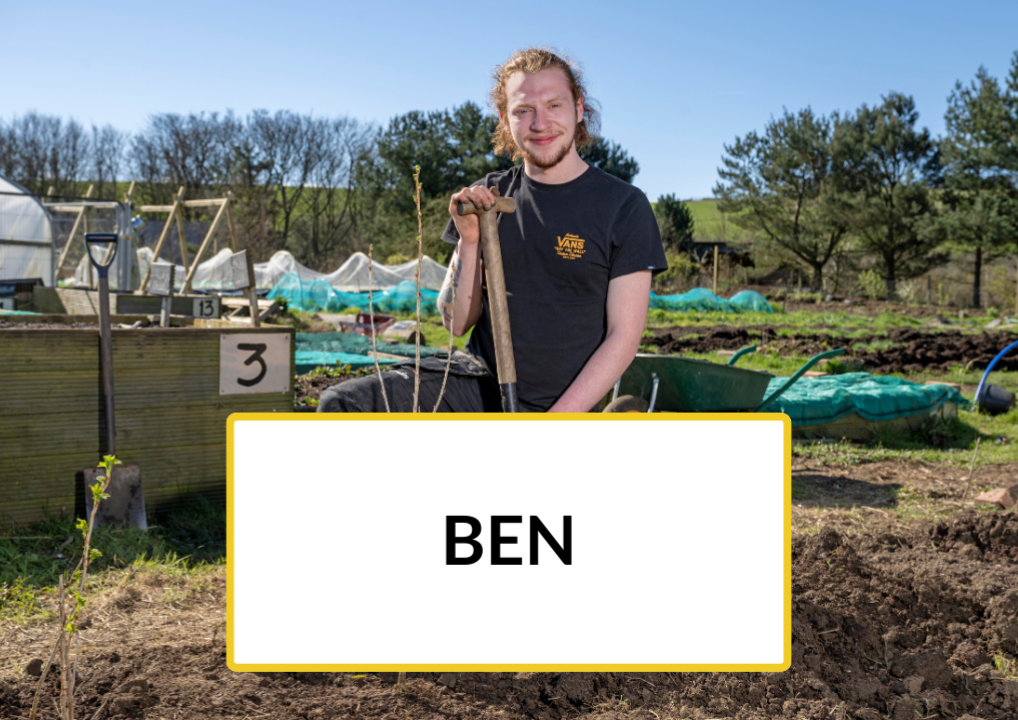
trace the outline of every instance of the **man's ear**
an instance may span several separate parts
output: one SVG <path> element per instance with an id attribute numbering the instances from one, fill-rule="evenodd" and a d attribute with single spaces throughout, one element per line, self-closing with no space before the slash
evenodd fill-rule
<path id="1" fill-rule="evenodd" d="M 579 97 L 576 103 L 577 119 L 577 123 L 583 122 L 584 117 L 584 99 L 581 97 Z"/>

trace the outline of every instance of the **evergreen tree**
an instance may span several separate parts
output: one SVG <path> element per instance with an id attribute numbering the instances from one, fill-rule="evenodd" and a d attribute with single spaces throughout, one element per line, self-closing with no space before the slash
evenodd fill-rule
<path id="1" fill-rule="evenodd" d="M 1015 52 L 1005 88 L 982 67 L 968 87 L 957 83 L 949 98 L 945 120 L 947 132 L 941 144 L 941 157 L 947 189 L 944 195 L 944 204 L 949 211 L 944 213 L 938 223 L 952 247 L 974 253 L 972 305 L 981 306 L 981 285 L 982 265 L 997 257 L 1015 252 L 1018 241 L 1018 104 L 1018 52 Z"/>
<path id="2" fill-rule="evenodd" d="M 639 164 L 619 144 L 598 136 L 594 141 L 582 149 L 579 153 L 583 160 L 614 176 L 631 183 L 633 179 L 639 172 Z"/>
<path id="3" fill-rule="evenodd" d="M 822 289 L 824 268 L 846 236 L 847 227 L 844 204 L 836 191 L 836 172 L 831 153 L 831 121 L 808 108 L 795 114 L 785 111 L 782 117 L 769 121 L 762 134 L 751 132 L 724 148 L 723 167 L 718 169 L 720 180 L 714 189 L 719 211 L 728 214 L 736 225 L 753 231 L 811 268 L 813 290 Z"/>
<path id="4" fill-rule="evenodd" d="M 851 230 L 862 249 L 878 257 L 888 294 L 895 296 L 897 280 L 915 277 L 947 261 L 948 253 L 935 251 L 941 242 L 941 235 L 934 231 L 930 221 L 935 211 L 931 187 L 939 182 L 940 166 L 935 142 L 926 128 L 917 129 L 918 114 L 913 98 L 892 92 L 876 107 L 863 106 L 854 114 L 838 119 L 834 135 L 834 158 L 840 169 L 841 186 L 847 193 Z"/>
<path id="5" fill-rule="evenodd" d="M 672 194 L 660 196 L 655 204 L 654 210 L 661 232 L 663 244 L 668 248 L 678 251 L 687 247 L 692 242 L 694 233 L 694 220 L 689 206 Z"/>

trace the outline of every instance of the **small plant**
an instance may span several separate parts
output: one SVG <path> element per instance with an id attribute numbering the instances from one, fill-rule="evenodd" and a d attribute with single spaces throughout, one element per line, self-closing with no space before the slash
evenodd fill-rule
<path id="1" fill-rule="evenodd" d="M 908 305 L 918 305 L 925 292 L 925 282 L 923 278 L 915 278 L 910 280 L 902 281 L 897 284 L 897 294 L 901 301 Z"/>
<path id="2" fill-rule="evenodd" d="M 887 293 L 887 287 L 884 280 L 877 271 L 870 269 L 859 274 L 858 281 L 860 287 L 863 295 L 870 299 L 876 300 L 885 297 Z"/>
<path id="3" fill-rule="evenodd" d="M 1008 658 L 1004 655 L 999 653 L 994 655 L 993 660 L 994 665 L 997 670 L 1004 675 L 1004 680 L 1011 681 L 1018 680 L 1018 660 Z"/>
<path id="4" fill-rule="evenodd" d="M 59 653 L 60 657 L 61 686 L 58 707 L 61 720 L 74 720 L 73 701 L 77 671 L 78 646 L 80 639 L 76 622 L 87 601 L 84 594 L 89 565 L 101 555 L 100 551 L 90 546 L 95 519 L 100 503 L 109 496 L 106 492 L 109 486 L 113 468 L 121 463 L 115 456 L 107 455 L 99 465 L 105 472 L 90 489 L 93 501 L 92 511 L 87 520 L 80 518 L 75 526 L 83 535 L 83 549 L 81 558 L 66 584 L 64 574 L 59 577 L 58 598 L 58 614 L 61 621 L 57 639 L 50 656 L 42 670 L 29 718 L 35 720 L 44 682 L 53 661 Z M 70 661 L 70 640 L 74 637 L 74 666 Z M 68 593 L 74 604 L 68 613 L 65 597 Z M 76 575 L 79 580 L 78 589 L 67 592 L 67 588 L 73 586 Z"/>
<path id="5" fill-rule="evenodd" d="M 384 264 L 388 266 L 397 265 L 401 265 L 411 261 L 411 258 L 400 253 L 393 253 L 388 256 L 385 261 Z"/>

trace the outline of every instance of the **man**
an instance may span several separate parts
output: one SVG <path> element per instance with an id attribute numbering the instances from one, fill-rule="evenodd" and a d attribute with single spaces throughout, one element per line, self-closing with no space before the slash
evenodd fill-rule
<path id="1" fill-rule="evenodd" d="M 451 219 L 442 237 L 456 246 L 438 302 L 445 326 L 459 336 L 474 328 L 467 349 L 472 358 L 454 362 L 441 410 L 496 410 L 499 405 L 493 337 L 479 244 L 479 222 L 476 215 L 458 216 L 457 202 L 490 210 L 496 199 L 493 190 L 516 201 L 516 213 L 500 215 L 498 222 L 517 375 L 517 391 L 521 411 L 584 412 L 592 410 L 634 359 L 645 324 L 652 273 L 667 267 L 658 227 L 646 196 L 636 188 L 584 162 L 578 152 L 596 133 L 599 115 L 587 96 L 578 68 L 545 49 L 519 51 L 496 70 L 491 99 L 500 120 L 493 138 L 495 152 L 508 154 L 523 164 L 491 175 L 451 196 L 449 208 Z M 378 377 L 350 381 L 323 392 L 319 411 L 383 411 Z M 413 374 L 403 367 L 383 374 L 386 391 L 400 400 L 392 410 L 410 411 L 404 403 Z M 441 362 L 422 363 L 422 410 L 431 411 L 441 382 Z"/>

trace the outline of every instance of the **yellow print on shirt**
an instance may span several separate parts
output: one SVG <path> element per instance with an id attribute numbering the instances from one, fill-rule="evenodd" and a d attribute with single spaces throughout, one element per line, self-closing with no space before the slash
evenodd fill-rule
<path id="1" fill-rule="evenodd" d="M 558 243 L 556 251 L 559 256 L 566 259 L 576 259 L 582 256 L 585 251 L 584 245 L 585 241 L 574 234 L 567 234 L 563 237 L 557 237 Z"/>

